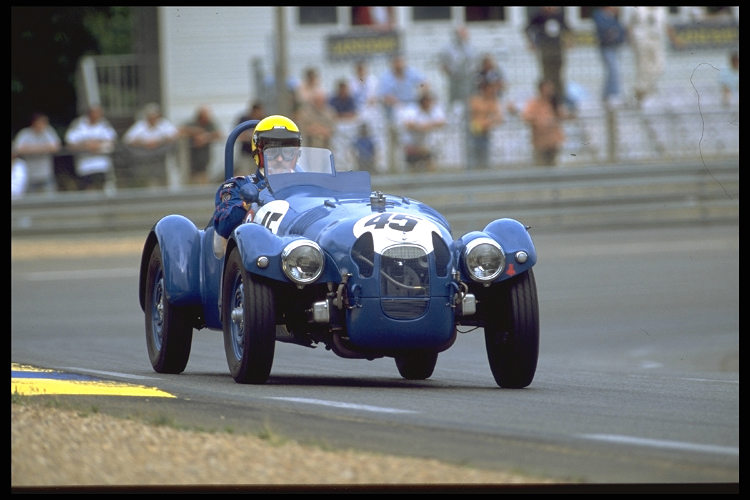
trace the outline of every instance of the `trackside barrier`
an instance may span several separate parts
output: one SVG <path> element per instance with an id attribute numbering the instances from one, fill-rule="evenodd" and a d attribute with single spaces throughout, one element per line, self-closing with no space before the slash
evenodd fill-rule
<path id="1" fill-rule="evenodd" d="M 387 175 L 373 177 L 372 188 L 390 194 L 405 196 L 427 203 L 447 217 L 456 237 L 470 230 L 480 229 L 495 218 L 510 217 L 536 229 L 591 229 L 616 227 L 663 226 L 682 224 L 739 224 L 739 159 L 709 163 L 616 165 L 553 168 L 533 167 L 522 169 L 475 172 Z M 211 218 L 216 185 L 171 189 L 120 189 L 113 193 L 95 192 L 63 192 L 48 196 L 37 196 L 11 201 L 11 236 L 100 233 L 147 232 L 162 216 L 179 213 L 189 218 L 199 227 L 205 227 Z"/>

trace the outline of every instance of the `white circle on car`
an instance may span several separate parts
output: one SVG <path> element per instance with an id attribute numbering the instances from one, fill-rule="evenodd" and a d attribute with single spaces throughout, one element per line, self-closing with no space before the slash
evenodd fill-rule
<path id="1" fill-rule="evenodd" d="M 428 253 L 433 250 L 432 239 L 432 232 L 440 233 L 438 228 L 433 222 L 413 214 L 385 212 L 371 214 L 358 220 L 353 227 L 353 233 L 357 239 L 366 232 L 370 232 L 373 238 L 374 252 L 381 253 L 387 248 L 397 244 L 412 243 L 423 247 Z"/>
<path id="2" fill-rule="evenodd" d="M 277 234 L 281 222 L 289 209 L 289 203 L 285 200 L 274 200 L 260 207 L 254 218 L 254 222 L 262 225 L 269 229 L 272 233 Z"/>

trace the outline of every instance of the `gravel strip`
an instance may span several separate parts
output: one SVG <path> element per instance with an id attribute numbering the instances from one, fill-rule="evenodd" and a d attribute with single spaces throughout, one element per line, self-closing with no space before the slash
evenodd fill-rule
<path id="1" fill-rule="evenodd" d="M 38 405 L 12 403 L 11 408 L 11 487 L 90 486 L 115 487 L 119 486 L 262 485 L 514 485 L 550 483 L 546 481 L 502 472 L 473 469 L 443 463 L 438 461 L 385 456 L 348 450 L 334 451 L 301 445 L 295 442 L 263 439 L 257 436 L 187 431 L 99 414 L 82 415 L 72 410 L 53 409 Z"/>

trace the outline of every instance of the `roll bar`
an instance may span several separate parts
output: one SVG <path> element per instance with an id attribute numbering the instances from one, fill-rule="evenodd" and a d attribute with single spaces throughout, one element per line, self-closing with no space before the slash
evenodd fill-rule
<path id="1" fill-rule="evenodd" d="M 237 139 L 241 133 L 256 126 L 261 120 L 248 120 L 237 125 L 232 131 L 227 138 L 225 149 L 225 180 L 231 179 L 234 175 L 234 147 Z"/>

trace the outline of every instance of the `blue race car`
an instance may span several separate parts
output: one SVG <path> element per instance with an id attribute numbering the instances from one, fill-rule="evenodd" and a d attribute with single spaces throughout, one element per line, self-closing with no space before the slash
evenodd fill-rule
<path id="1" fill-rule="evenodd" d="M 439 354 L 453 345 L 459 325 L 483 328 L 490 369 L 499 387 L 522 388 L 531 384 L 537 367 L 539 340 L 538 302 L 533 268 L 538 256 L 526 227 L 514 219 L 498 218 L 483 228 L 454 239 L 447 219 L 418 200 L 373 191 L 368 171 L 336 171 L 332 153 L 327 149 L 303 147 L 295 173 L 267 173 L 268 187 L 260 192 L 260 203 L 226 240 L 210 225 L 202 230 L 181 214 L 164 216 L 152 228 L 145 242 L 140 265 L 139 300 L 145 314 L 146 348 L 156 373 L 182 373 L 189 359 L 194 329 L 222 330 L 229 371 L 237 383 L 266 383 L 272 368 L 276 340 L 311 347 L 322 345 L 341 357 L 364 359 L 393 357 L 399 373 L 404 379 L 421 380 L 431 377 Z M 259 122 L 252 120 L 239 124 L 228 137 L 225 152 L 225 178 L 233 177 L 234 143 L 239 135 Z"/>

